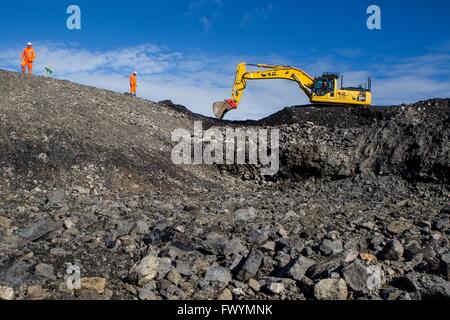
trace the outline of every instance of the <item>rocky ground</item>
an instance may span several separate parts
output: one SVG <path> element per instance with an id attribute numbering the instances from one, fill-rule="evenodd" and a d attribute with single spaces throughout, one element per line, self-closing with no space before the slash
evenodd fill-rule
<path id="1" fill-rule="evenodd" d="M 0 70 L 0 299 L 276 299 L 366 299 L 377 300 L 450 299 L 449 202 L 449 132 L 450 115 L 449 100 L 433 100 L 388 108 L 363 109 L 307 106 L 287 108 L 262 121 L 222 122 L 192 114 L 186 108 L 166 102 L 155 103 L 107 91 L 40 77 L 30 77 Z M 171 161 L 171 132 L 177 128 L 193 129 L 193 122 L 203 120 L 204 126 L 278 128 L 281 136 L 279 174 L 263 178 L 257 165 L 236 166 L 224 165 L 175 166 Z M 70 273 L 75 265 L 81 272 L 81 286 L 68 287 Z"/>

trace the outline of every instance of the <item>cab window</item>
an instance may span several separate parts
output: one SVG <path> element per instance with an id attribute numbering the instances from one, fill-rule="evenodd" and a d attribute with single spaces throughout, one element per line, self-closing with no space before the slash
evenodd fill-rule
<path id="1" fill-rule="evenodd" d="M 321 96 L 325 95 L 330 92 L 333 92 L 334 90 L 334 83 L 333 79 L 318 79 L 316 82 L 314 89 L 315 93 L 319 96 Z"/>

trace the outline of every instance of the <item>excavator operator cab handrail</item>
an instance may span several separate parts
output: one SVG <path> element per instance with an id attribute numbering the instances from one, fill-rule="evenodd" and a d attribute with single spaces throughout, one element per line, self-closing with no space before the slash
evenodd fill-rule
<path id="1" fill-rule="evenodd" d="M 330 78 L 330 77 L 335 79 L 339 79 L 341 75 L 339 73 L 325 72 L 327 73 L 323 73 L 321 77 L 317 77 L 320 78 Z"/>
<path id="2" fill-rule="evenodd" d="M 261 64 L 245 63 L 246 66 L 250 66 L 255 67 L 268 69 L 279 68 L 286 68 L 293 69 L 294 67 L 283 65 L 275 65 L 265 64 Z"/>

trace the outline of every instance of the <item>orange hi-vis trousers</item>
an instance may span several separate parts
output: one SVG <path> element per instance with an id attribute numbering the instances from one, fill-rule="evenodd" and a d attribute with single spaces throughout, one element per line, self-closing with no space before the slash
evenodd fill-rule
<path id="1" fill-rule="evenodd" d="M 21 64 L 22 69 L 22 73 L 25 73 L 26 71 L 26 67 L 28 67 L 28 72 L 31 76 L 32 72 L 33 66 L 33 63 L 28 61 L 29 60 L 25 58 L 25 60 L 24 58 Z"/>
<path id="2" fill-rule="evenodd" d="M 137 91 L 137 86 L 136 85 L 132 86 L 134 85 L 130 86 L 130 93 L 135 95 Z"/>

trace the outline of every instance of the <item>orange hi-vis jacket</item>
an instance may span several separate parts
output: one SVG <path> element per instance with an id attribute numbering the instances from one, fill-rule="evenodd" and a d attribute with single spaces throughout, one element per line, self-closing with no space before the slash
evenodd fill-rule
<path id="1" fill-rule="evenodd" d="M 135 92 L 137 87 L 137 80 L 136 75 L 132 74 L 131 73 L 130 80 L 130 87 L 132 92 Z"/>
<path id="2" fill-rule="evenodd" d="M 29 47 L 25 48 L 23 52 L 21 57 L 25 60 L 26 59 L 28 63 L 33 63 L 36 57 L 36 54 L 34 48 L 27 48 Z"/>

